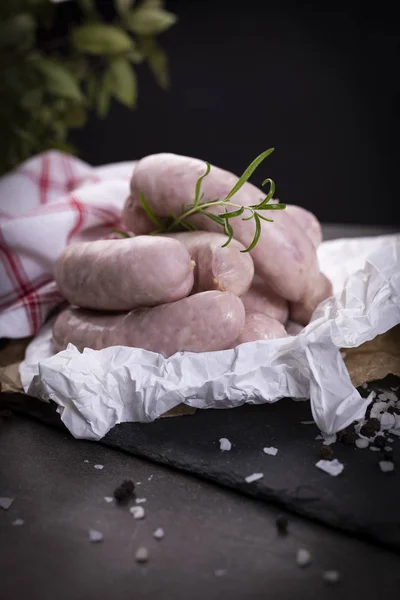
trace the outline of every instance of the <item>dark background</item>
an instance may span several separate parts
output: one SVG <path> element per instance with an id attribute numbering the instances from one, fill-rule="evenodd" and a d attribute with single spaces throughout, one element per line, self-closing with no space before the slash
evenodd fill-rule
<path id="1" fill-rule="evenodd" d="M 277 187 L 276 196 L 284 202 L 299 204 L 313 211 L 322 222 L 399 225 L 398 190 L 400 91 L 400 26 L 395 12 L 396 4 L 385 1 L 368 5 L 363 2 L 271 2 L 260 0 L 233 1 L 167 0 L 166 8 L 179 15 L 179 22 L 159 38 L 170 59 L 172 88 L 166 92 L 157 87 L 146 65 L 138 65 L 139 97 L 137 110 L 131 111 L 115 104 L 105 121 L 93 117 L 85 128 L 74 132 L 70 139 L 79 147 L 81 158 L 95 165 L 119 160 L 136 159 L 151 153 L 168 151 L 199 157 L 239 174 L 258 153 L 272 146 L 276 149 L 251 180 L 259 185 L 265 177 L 273 177 Z"/>

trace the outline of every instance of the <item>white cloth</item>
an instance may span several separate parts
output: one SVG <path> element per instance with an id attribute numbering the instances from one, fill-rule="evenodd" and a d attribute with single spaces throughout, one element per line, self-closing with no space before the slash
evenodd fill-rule
<path id="1" fill-rule="evenodd" d="M 129 180 L 133 172 L 135 162 L 128 162 L 94 168 L 78 159 L 57 151 L 50 151 L 32 158 L 4 177 L 0 178 L 0 337 L 21 338 L 36 334 L 53 308 L 63 301 L 53 279 L 54 262 L 70 242 L 97 239 L 108 235 L 113 227 L 120 226 L 120 217 L 123 204 L 129 192 Z"/>

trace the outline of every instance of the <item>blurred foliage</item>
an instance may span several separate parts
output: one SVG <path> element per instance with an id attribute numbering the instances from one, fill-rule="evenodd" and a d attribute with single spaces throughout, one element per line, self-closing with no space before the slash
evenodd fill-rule
<path id="1" fill-rule="evenodd" d="M 114 19 L 105 21 L 98 10 L 94 0 L 76 0 L 79 7 L 79 21 L 69 23 L 65 35 L 54 37 L 52 30 L 56 11 L 60 5 L 49 0 L 13 0 L 0 3 L 0 133 L 2 140 L 0 147 L 0 174 L 7 172 L 34 154 L 51 148 L 74 152 L 67 142 L 68 130 L 73 127 L 81 127 L 85 124 L 89 111 L 94 110 L 101 119 L 107 115 L 112 97 L 130 109 L 136 106 L 138 87 L 135 66 L 145 60 L 159 85 L 166 90 L 169 84 L 167 57 L 155 38 L 176 23 L 177 17 L 165 9 L 163 0 L 114 0 Z"/>

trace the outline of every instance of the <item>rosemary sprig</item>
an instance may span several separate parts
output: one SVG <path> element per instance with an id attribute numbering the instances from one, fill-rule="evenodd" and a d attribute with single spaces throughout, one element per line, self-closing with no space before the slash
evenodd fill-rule
<path id="1" fill-rule="evenodd" d="M 243 206 L 230 201 L 233 197 L 248 180 L 260 164 L 273 152 L 275 148 L 270 148 L 256 157 L 243 173 L 227 195 L 222 200 L 218 199 L 203 203 L 202 200 L 204 196 L 201 192 L 201 186 L 204 179 L 209 173 L 211 168 L 210 164 L 206 162 L 206 170 L 198 179 L 195 186 L 194 203 L 187 205 L 183 205 L 179 216 L 171 213 L 171 216 L 161 222 L 152 210 L 140 191 L 140 203 L 151 221 L 156 225 L 157 229 L 149 233 L 155 235 L 186 229 L 190 231 L 197 229 L 186 219 L 199 212 L 211 219 L 223 228 L 228 240 L 221 247 L 226 247 L 232 240 L 234 233 L 230 220 L 241 217 L 245 221 L 254 220 L 255 224 L 254 237 L 248 248 L 240 252 L 249 252 L 255 247 L 261 235 L 262 221 L 273 222 L 273 220 L 266 217 L 260 211 L 285 209 L 286 205 L 281 203 L 271 204 L 270 202 L 275 192 L 275 185 L 272 179 L 268 178 L 262 182 L 262 186 L 269 184 L 268 194 L 257 205 Z M 221 207 L 224 211 L 220 214 L 216 214 L 207 209 Z M 246 211 L 249 216 L 242 216 Z"/>

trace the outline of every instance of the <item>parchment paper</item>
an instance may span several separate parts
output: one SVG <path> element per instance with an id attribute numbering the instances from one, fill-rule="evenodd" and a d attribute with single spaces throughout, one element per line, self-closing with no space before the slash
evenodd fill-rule
<path id="1" fill-rule="evenodd" d="M 376 237 L 338 240 L 323 243 L 318 251 L 321 269 L 333 282 L 335 295 L 321 304 L 314 313 L 311 323 L 298 335 L 284 339 L 243 344 L 235 349 L 209 353 L 179 353 L 167 359 L 155 353 L 138 349 L 118 346 L 98 351 L 87 349 L 81 355 L 73 345 L 52 357 L 51 346 L 51 321 L 28 346 L 26 357 L 20 368 L 22 386 L 29 394 L 56 402 L 62 420 L 76 438 L 100 439 L 117 423 L 128 421 L 149 422 L 182 403 L 193 408 L 228 408 L 247 403 L 271 403 L 287 396 L 298 400 L 310 398 L 313 416 L 320 429 L 327 433 L 336 432 L 364 415 L 371 398 L 362 398 L 354 386 L 381 375 L 388 369 L 398 372 L 398 328 L 394 329 L 400 322 L 400 234 Z M 374 347 L 366 345 L 356 353 L 354 349 L 392 330 L 387 353 L 391 362 L 381 355 L 374 366 Z M 385 345 L 385 335 L 374 341 L 382 349 Z M 341 355 L 343 348 L 353 381 Z"/>

